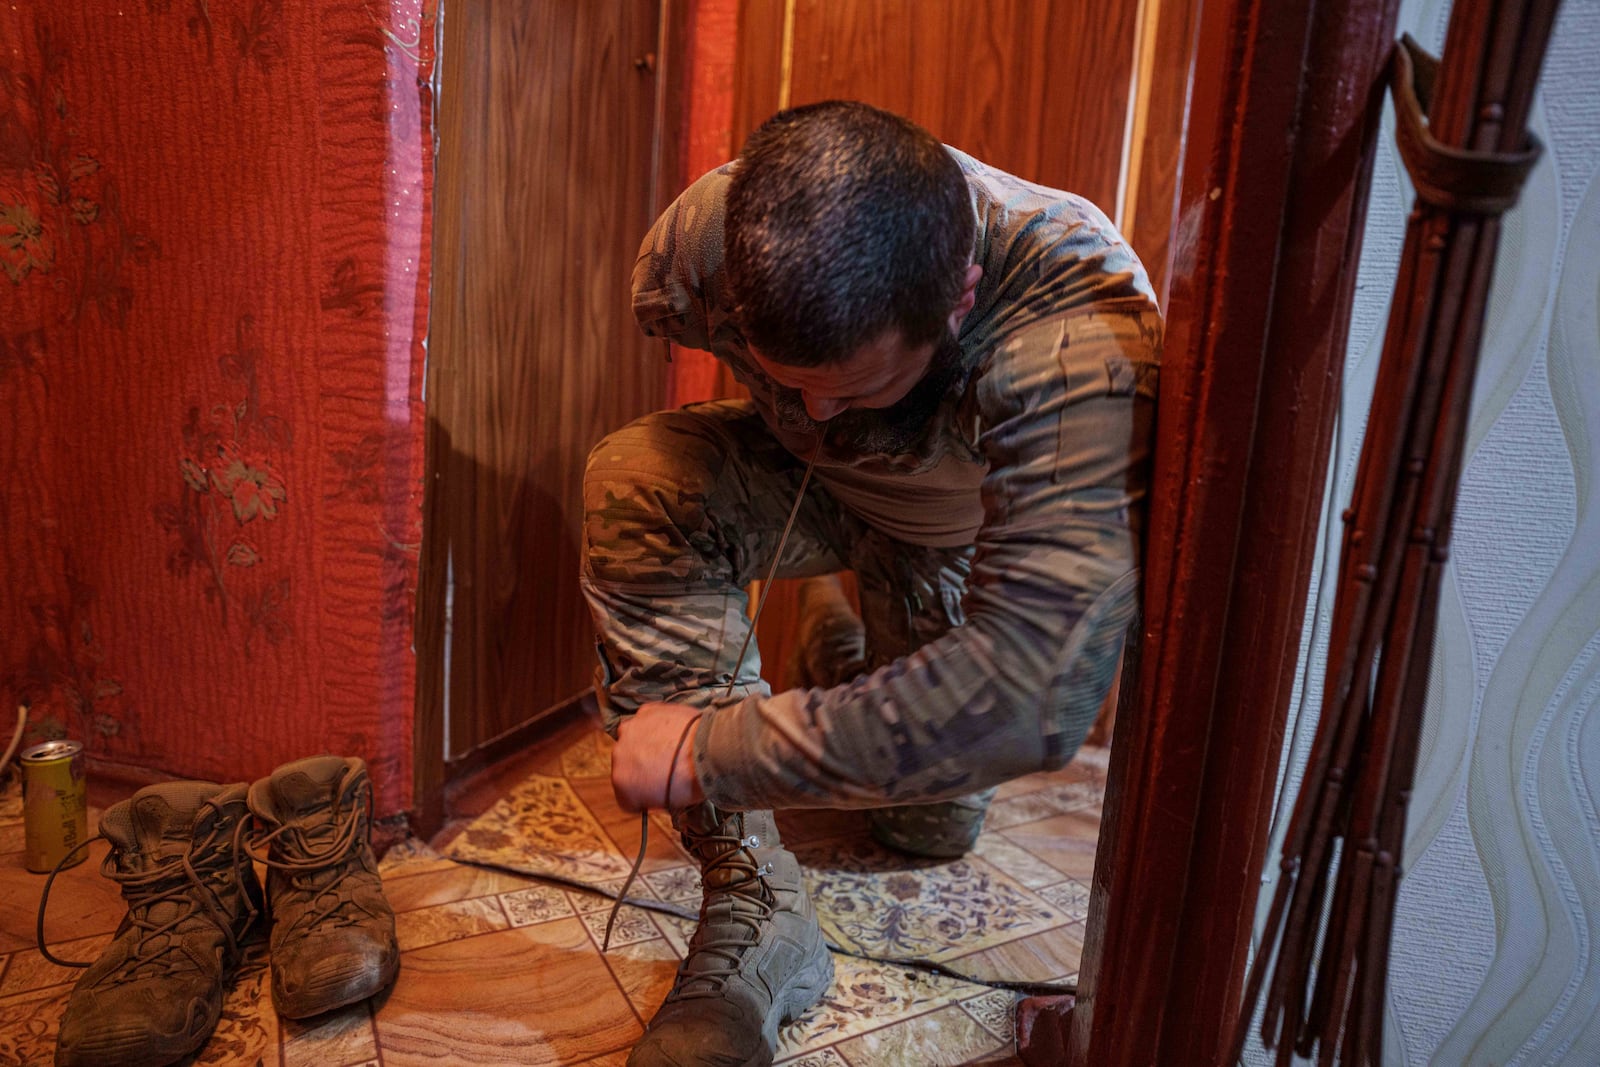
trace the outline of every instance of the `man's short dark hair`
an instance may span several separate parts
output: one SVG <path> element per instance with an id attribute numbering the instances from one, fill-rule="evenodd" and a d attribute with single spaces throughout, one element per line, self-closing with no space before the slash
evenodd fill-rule
<path id="1" fill-rule="evenodd" d="M 779 112 L 749 136 L 732 177 L 726 202 L 725 257 L 737 323 L 747 342 L 772 361 L 791 366 L 816 366 L 841 361 L 894 327 L 914 347 L 938 340 L 962 291 L 975 227 L 969 191 L 960 166 L 932 134 L 903 118 L 859 102 L 828 101 Z"/>

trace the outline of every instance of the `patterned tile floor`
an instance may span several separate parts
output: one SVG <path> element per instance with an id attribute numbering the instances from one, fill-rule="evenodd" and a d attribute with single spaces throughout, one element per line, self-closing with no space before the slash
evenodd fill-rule
<path id="1" fill-rule="evenodd" d="M 619 889 L 639 844 L 639 820 L 616 809 L 607 780 L 610 741 L 582 719 L 568 723 L 541 745 L 456 790 L 451 807 L 463 816 L 430 843 L 413 839 L 391 849 L 382 862 L 386 893 L 395 908 L 403 958 L 400 979 L 385 997 L 303 1024 L 279 1019 L 272 1010 L 265 940 L 254 941 L 228 996 L 222 1021 L 193 1064 L 353 1067 L 359 1065 L 620 1064 L 670 985 L 693 923 L 669 913 L 624 907 L 608 955 L 599 951 L 609 900 L 534 873 Z M 779 820 L 786 841 L 800 855 L 826 931 L 836 942 L 878 957 L 930 957 L 973 976 L 1055 981 L 1076 976 L 1104 782 L 1105 752 L 1088 748 L 1065 770 L 1031 776 L 1002 787 L 975 853 L 956 862 L 913 861 L 873 845 L 858 814 L 829 812 Z M 824 1001 L 783 1033 L 778 1062 L 793 1067 L 879 1067 L 1013 1063 L 1012 993 L 893 965 L 837 956 L 835 984 Z M 34 912 L 44 877 L 23 869 L 20 802 L 14 782 L 0 796 L 0 1065 L 50 1063 L 58 1019 L 77 973 L 48 964 L 33 947 Z M 115 887 L 97 874 L 104 842 L 93 845 L 91 860 L 63 873 L 52 890 L 48 932 L 56 954 L 91 960 L 109 939 L 123 913 Z M 699 902 L 698 876 L 663 818 L 653 817 L 647 859 L 630 895 L 693 911 Z"/>

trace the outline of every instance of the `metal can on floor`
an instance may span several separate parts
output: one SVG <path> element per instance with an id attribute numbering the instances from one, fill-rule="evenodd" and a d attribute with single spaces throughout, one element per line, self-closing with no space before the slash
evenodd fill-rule
<path id="1" fill-rule="evenodd" d="M 83 745 L 77 741 L 55 740 L 29 747 L 20 757 L 23 785 L 26 866 L 28 870 L 43 873 L 52 871 L 68 854 L 73 856 L 64 866 L 72 866 L 86 858 L 89 850 L 77 847 L 87 840 L 87 802 Z"/>

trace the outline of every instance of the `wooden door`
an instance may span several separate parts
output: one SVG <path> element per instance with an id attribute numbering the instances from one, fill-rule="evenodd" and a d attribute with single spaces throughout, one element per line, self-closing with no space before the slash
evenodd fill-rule
<path id="1" fill-rule="evenodd" d="M 662 4 L 656 0 L 524 0 L 518 3 L 448 0 L 442 6 L 433 310 L 427 378 L 428 489 L 419 608 L 418 780 L 424 823 L 437 802 L 445 761 L 457 761 L 588 688 L 594 659 L 592 629 L 578 586 L 582 464 L 590 447 L 605 433 L 665 402 L 663 353 L 640 336 L 629 310 L 629 278 L 639 241 L 651 219 L 657 40 Z"/>
<path id="2" fill-rule="evenodd" d="M 1139 0 L 786 0 L 742 0 L 734 135 L 740 139 L 777 108 L 836 98 L 858 99 L 907 116 L 951 145 L 1021 177 L 1081 194 L 1115 215 L 1134 62 Z"/>

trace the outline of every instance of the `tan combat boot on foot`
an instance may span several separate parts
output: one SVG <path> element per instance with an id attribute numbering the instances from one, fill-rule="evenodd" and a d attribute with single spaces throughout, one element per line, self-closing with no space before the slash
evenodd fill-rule
<path id="1" fill-rule="evenodd" d="M 104 812 L 99 832 L 112 844 L 101 873 L 119 883 L 129 910 L 111 944 L 74 986 L 60 1025 L 56 1055 L 57 1067 L 157 1067 L 178 1061 L 206 1043 L 219 1018 L 226 987 L 238 967 L 241 941 L 261 909 L 261 888 L 240 841 L 248 818 L 245 785 L 184 781 L 147 786 Z"/>
<path id="2" fill-rule="evenodd" d="M 363 760 L 320 755 L 287 764 L 249 787 L 249 805 L 258 822 L 257 857 L 268 865 L 267 902 L 272 921 L 270 945 L 273 1003 L 279 1015 L 296 1019 L 308 1018 L 370 997 L 391 985 L 398 973 L 399 959 L 393 911 L 383 894 L 370 841 L 372 789 Z"/>
<path id="3" fill-rule="evenodd" d="M 771 812 L 722 813 L 708 803 L 675 812 L 674 822 L 687 848 L 700 860 L 704 893 L 699 922 L 672 989 L 627 1062 L 632 1067 L 765 1067 L 774 1061 L 779 1027 L 794 1020 L 824 995 L 832 980 L 834 967 L 803 884 L 797 858 L 782 847 Z"/>
<path id="4" fill-rule="evenodd" d="M 867 810 L 869 830 L 879 843 L 904 852 L 919 856 L 953 859 L 963 856 L 975 846 L 982 829 L 988 809 L 998 790 L 993 787 L 949 800 Z"/>

